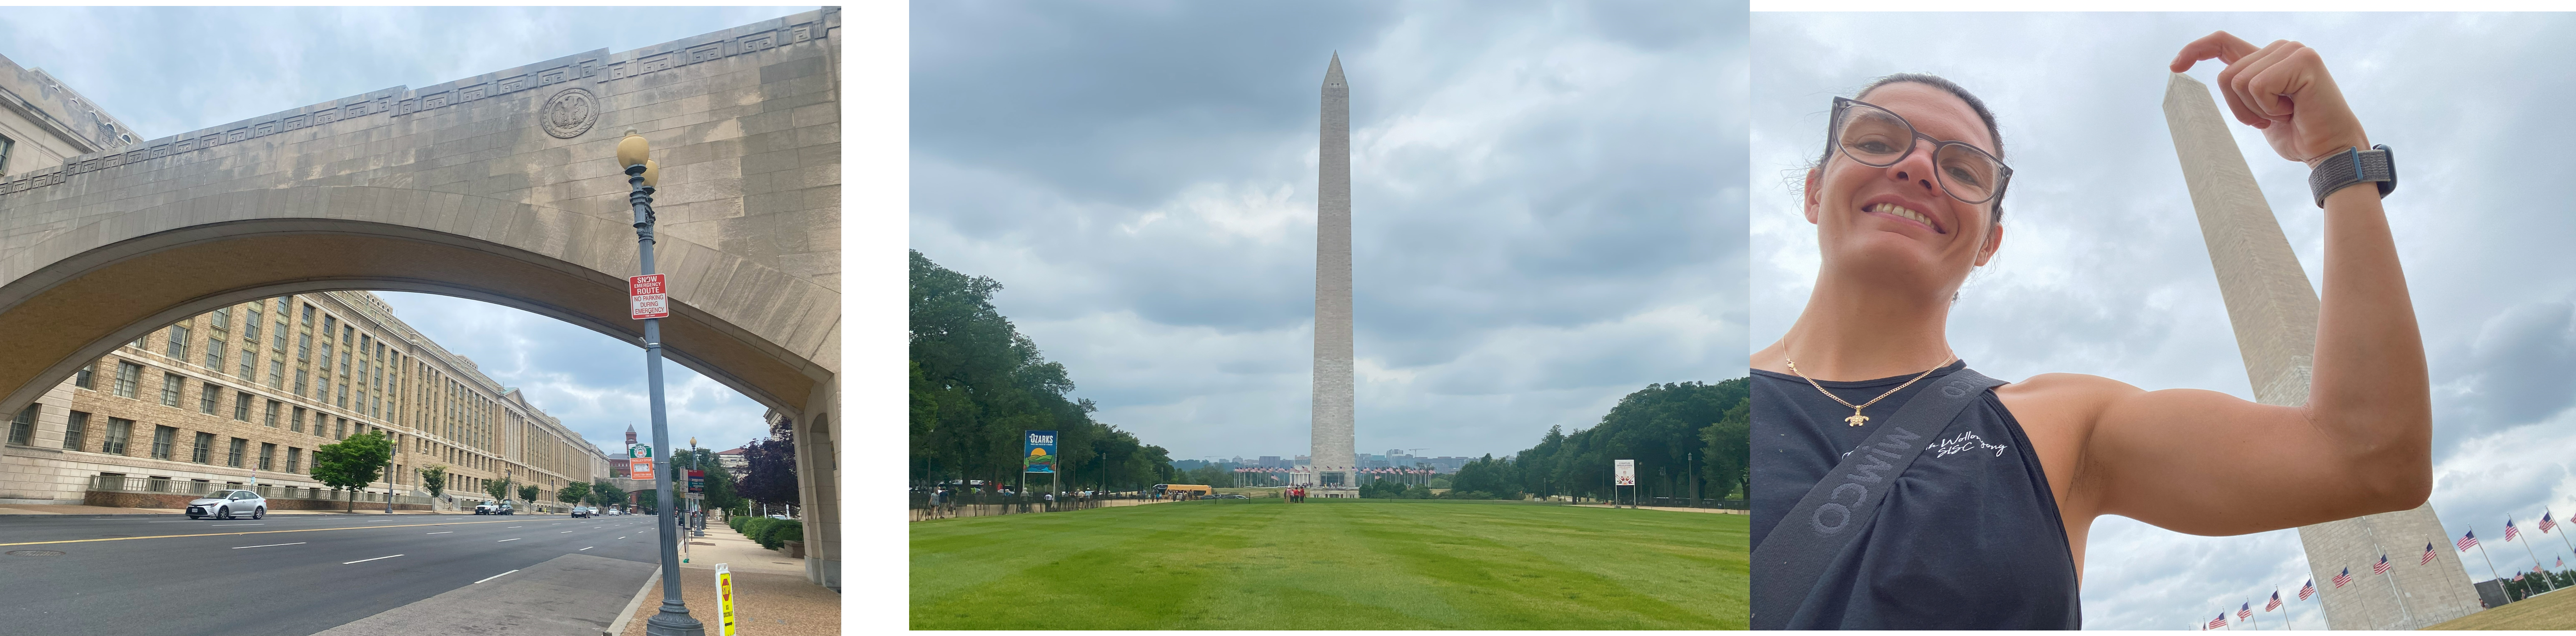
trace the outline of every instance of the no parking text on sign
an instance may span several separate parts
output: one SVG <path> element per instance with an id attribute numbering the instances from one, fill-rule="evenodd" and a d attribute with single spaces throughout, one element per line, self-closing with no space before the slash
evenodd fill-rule
<path id="1" fill-rule="evenodd" d="M 630 277 L 630 306 L 633 319 L 642 319 L 665 318 L 669 316 L 664 274 L 651 274 Z"/>

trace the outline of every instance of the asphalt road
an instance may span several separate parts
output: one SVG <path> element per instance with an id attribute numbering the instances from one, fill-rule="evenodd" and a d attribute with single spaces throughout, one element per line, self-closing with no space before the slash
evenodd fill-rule
<path id="1" fill-rule="evenodd" d="M 577 519 L 556 515 L 471 516 L 427 515 L 272 515 L 264 520 L 190 520 L 176 515 L 0 516 L 0 625 L 11 634 L 308 635 L 571 553 L 654 564 L 657 558 L 655 516 L 624 516 Z"/>

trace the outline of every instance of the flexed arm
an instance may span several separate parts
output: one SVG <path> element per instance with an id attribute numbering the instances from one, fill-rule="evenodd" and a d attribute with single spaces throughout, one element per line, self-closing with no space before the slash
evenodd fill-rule
<path id="1" fill-rule="evenodd" d="M 2339 190 L 2325 200 L 2325 254 L 2308 400 L 2299 407 L 2259 405 L 2210 391 L 2180 390 L 2149 392 L 2103 379 L 2068 376 L 2035 377 L 2025 392 L 2082 414 L 2092 423 L 2080 445 L 2072 498 L 2099 513 L 2120 514 L 2175 530 L 2200 534 L 2235 534 L 2283 528 L 2413 507 L 2424 501 L 2431 487 L 2429 386 L 2422 349 L 2402 271 L 2376 189 L 2366 185 Z M 2221 31 L 2186 46 L 2170 67 L 2178 72 L 2211 57 L 2229 63 L 2217 82 L 2237 120 L 2259 128 L 2281 157 L 2311 163 L 2370 143 L 2315 50 L 2284 40 L 2259 49 Z M 2278 497 L 2281 488 L 2296 488 L 2298 497 Z"/>

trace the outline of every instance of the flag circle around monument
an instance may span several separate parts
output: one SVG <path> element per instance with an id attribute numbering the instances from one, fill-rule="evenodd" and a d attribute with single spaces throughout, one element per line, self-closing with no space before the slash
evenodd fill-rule
<path id="1" fill-rule="evenodd" d="M 546 102 L 540 113 L 540 119 L 547 133 L 553 137 L 568 139 L 576 137 L 588 131 L 595 122 L 599 111 L 596 98 L 584 88 L 570 88 L 556 94 Z"/>

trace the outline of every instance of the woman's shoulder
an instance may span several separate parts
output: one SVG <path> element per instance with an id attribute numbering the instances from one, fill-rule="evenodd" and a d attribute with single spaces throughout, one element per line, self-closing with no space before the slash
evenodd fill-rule
<path id="1" fill-rule="evenodd" d="M 2088 422 L 2110 405 L 2124 397 L 2144 393 L 2144 389 L 2105 377 L 2073 373 L 2045 373 L 1996 388 L 1993 393 L 2005 407 L 2026 424 L 2034 422 Z"/>

